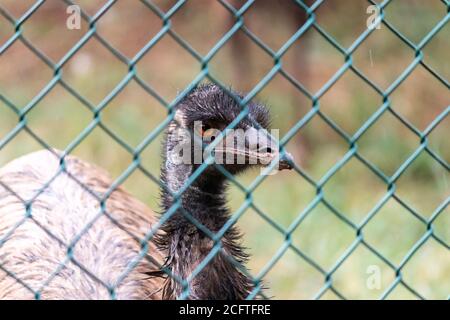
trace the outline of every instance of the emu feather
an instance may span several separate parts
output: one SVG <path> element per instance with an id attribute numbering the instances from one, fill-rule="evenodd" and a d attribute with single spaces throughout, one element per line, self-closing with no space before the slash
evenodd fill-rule
<path id="1" fill-rule="evenodd" d="M 103 170 L 72 156 L 66 157 L 66 172 L 60 172 L 60 164 L 57 155 L 49 151 L 40 151 L 15 160 L 0 170 L 0 237 L 3 241 L 0 245 L 0 299 L 14 299 L 35 298 L 34 292 L 40 291 L 42 299 L 111 299 L 108 288 L 117 284 L 116 294 L 118 299 L 159 299 L 163 278 L 148 278 L 147 273 L 152 270 L 157 270 L 158 266 L 146 259 L 141 259 L 133 269 L 126 275 L 127 270 L 139 256 L 142 247 L 135 237 L 142 239 L 154 223 L 155 215 L 145 206 L 120 188 L 113 192 L 105 203 L 106 213 L 102 214 L 99 200 L 111 186 L 112 180 Z M 162 264 L 162 256 L 153 243 L 149 243 L 149 255 L 158 262 Z M 68 257 L 68 249 L 72 243 L 73 262 Z M 27 211 L 27 204 L 32 201 Z M 121 277 L 126 277 L 118 283 Z"/>

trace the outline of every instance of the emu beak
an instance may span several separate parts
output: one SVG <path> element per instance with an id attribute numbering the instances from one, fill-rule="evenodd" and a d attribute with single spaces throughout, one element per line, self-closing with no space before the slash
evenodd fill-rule
<path id="1" fill-rule="evenodd" d="M 250 128 L 242 135 L 237 134 L 233 135 L 228 135 L 225 139 L 224 143 L 215 147 L 215 152 L 222 160 L 224 155 L 230 155 L 234 160 L 236 156 L 242 161 L 237 164 L 257 164 L 268 167 L 273 162 L 277 160 L 278 170 L 292 169 L 294 161 L 292 155 L 286 151 L 281 155 L 280 155 L 278 142 L 265 130 L 258 130 L 254 128 Z"/>
<path id="2" fill-rule="evenodd" d="M 287 169 L 289 170 L 293 168 L 293 158 L 291 154 L 285 151 L 282 156 L 279 151 L 279 144 L 267 131 L 263 130 L 258 130 L 251 128 L 250 132 L 247 136 L 247 140 L 249 149 L 257 152 L 258 156 L 258 160 L 265 166 L 270 165 L 274 160 L 278 160 L 278 170 L 283 170 Z"/>
<path id="3" fill-rule="evenodd" d="M 279 159 L 279 170 L 283 170 L 287 169 L 290 170 L 293 168 L 293 164 L 294 160 L 291 154 L 287 152 L 285 152 L 283 156 Z"/>
<path id="4" fill-rule="evenodd" d="M 259 154 L 258 159 L 261 163 L 264 166 L 268 166 L 274 161 L 278 160 L 278 166 L 277 168 L 279 171 L 284 170 L 291 170 L 293 167 L 293 162 L 294 162 L 293 158 L 291 154 L 285 151 L 283 155 L 281 156 L 279 152 L 277 150 L 276 152 Z"/>

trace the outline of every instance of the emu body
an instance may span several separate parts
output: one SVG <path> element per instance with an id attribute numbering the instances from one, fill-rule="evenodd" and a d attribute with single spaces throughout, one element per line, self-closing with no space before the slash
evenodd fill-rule
<path id="1" fill-rule="evenodd" d="M 113 192 L 105 203 L 105 214 L 101 213 L 100 200 L 112 185 L 110 177 L 101 169 L 71 156 L 66 157 L 65 165 L 67 172 L 61 172 L 59 158 L 50 151 L 40 151 L 15 160 L 0 170 L 0 299 L 24 299 L 28 298 L 57 299 L 110 299 L 112 296 L 119 299 L 159 299 L 163 278 L 148 277 L 148 271 L 157 270 L 158 266 L 144 257 L 138 261 L 142 248 L 137 238 L 142 239 L 150 230 L 155 221 L 155 215 L 145 206 L 120 188 Z M 162 263 L 162 256 L 153 243 L 148 243 L 148 254 L 157 262 Z M 117 284 L 114 293 L 108 290 Z"/>

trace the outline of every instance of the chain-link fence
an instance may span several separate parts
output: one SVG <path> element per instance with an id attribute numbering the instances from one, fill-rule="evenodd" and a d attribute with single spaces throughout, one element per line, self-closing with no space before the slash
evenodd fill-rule
<path id="1" fill-rule="evenodd" d="M 119 1 L 108 1 L 98 6 L 93 14 L 87 14 L 81 5 L 80 11 L 82 22 L 86 27 L 81 38 L 58 58 L 50 57 L 33 43 L 22 30 L 46 1 L 35 1 L 24 13 L 16 17 L 0 4 L 0 15 L 5 19 L 4 28 L 10 31 L 0 49 L 0 60 L 19 42 L 52 72 L 51 79 L 29 100 L 21 104 L 8 96 L 11 91 L 0 89 L 0 100 L 3 104 L 0 115 L 13 112 L 15 120 L 14 126 L 4 131 L 0 137 L 0 152 L 15 141 L 25 131 L 39 147 L 49 149 L 54 147 L 33 130 L 29 117 L 37 107 L 57 86 L 61 88 L 89 111 L 90 117 L 80 134 L 71 136 L 70 142 L 64 146 L 64 154 L 73 154 L 95 130 L 100 130 L 132 158 L 116 180 L 114 186 L 122 185 L 136 172 L 142 172 L 146 179 L 160 184 L 159 178 L 141 165 L 141 159 L 146 150 L 165 129 L 174 116 L 173 109 L 191 90 L 206 80 L 217 84 L 227 91 L 228 83 L 223 83 L 210 69 L 211 62 L 238 33 L 272 60 L 271 65 L 243 99 L 238 99 L 243 109 L 235 124 L 246 115 L 246 104 L 254 98 L 277 77 L 281 77 L 309 102 L 309 110 L 297 118 L 280 139 L 280 145 L 289 149 L 288 142 L 299 143 L 295 137 L 314 120 L 320 119 L 326 128 L 343 141 L 346 150 L 321 175 L 312 176 L 299 160 L 291 175 L 296 175 L 313 190 L 313 195 L 301 210 L 282 223 L 255 203 L 253 195 L 271 176 L 258 175 L 247 185 L 227 174 L 236 192 L 244 196 L 244 200 L 238 205 L 227 227 L 241 220 L 249 209 L 253 210 L 263 223 L 283 240 L 275 252 L 262 254 L 257 274 L 252 274 L 256 289 L 247 297 L 251 299 L 261 294 L 262 280 L 268 277 L 272 269 L 286 258 L 287 252 L 296 256 L 295 261 L 311 271 L 297 271 L 295 264 L 284 267 L 300 282 L 308 283 L 308 272 L 315 273 L 322 283 L 312 292 L 308 292 L 308 298 L 348 298 L 353 296 L 342 292 L 336 282 L 336 275 L 359 249 L 364 248 L 367 255 L 376 258 L 385 272 L 394 275 L 384 282 L 382 290 L 374 291 L 379 298 L 389 298 L 397 290 L 405 291 L 405 297 L 426 298 L 426 294 L 405 278 L 404 271 L 412 259 L 422 252 L 428 252 L 425 245 L 432 241 L 442 260 L 426 262 L 427 256 L 421 256 L 423 268 L 439 268 L 437 281 L 445 287 L 440 289 L 447 297 L 450 292 L 449 281 L 448 205 L 450 201 L 448 183 L 449 166 L 446 151 L 438 152 L 430 143 L 430 135 L 439 128 L 443 129 L 444 150 L 448 150 L 448 117 L 450 109 L 448 105 L 448 58 L 444 46 L 433 50 L 443 51 L 447 69 L 439 71 L 428 63 L 423 51 L 438 34 L 448 30 L 450 2 L 443 0 L 432 5 L 442 15 L 421 38 L 413 41 L 390 22 L 386 14 L 396 1 L 364 1 L 365 7 L 371 7 L 377 14 L 348 46 L 344 46 L 321 25 L 319 18 L 326 1 L 291 1 L 304 17 L 302 23 L 276 51 L 246 25 L 246 15 L 251 8 L 257 5 L 257 1 L 247 1 L 237 6 L 222 0 L 217 2 L 232 21 L 223 34 L 205 54 L 199 52 L 173 28 L 172 18 L 183 10 L 188 1 L 178 1 L 163 10 L 152 1 L 140 0 L 141 10 L 151 11 L 160 26 L 155 34 L 145 39 L 145 43 L 132 55 L 122 53 L 98 31 L 98 25 L 107 13 L 119 5 Z M 68 64 L 92 39 L 120 61 L 126 71 L 97 103 L 91 101 L 63 76 Z M 183 52 L 188 54 L 199 67 L 194 78 L 170 102 L 139 74 L 140 62 L 154 51 L 160 41 L 168 38 L 177 43 Z M 165 117 L 148 131 L 137 145 L 130 143 L 109 126 L 102 116 L 123 91 L 132 84 L 136 85 L 165 109 Z M 312 90 L 290 72 L 283 63 L 288 52 L 297 42 L 302 42 L 308 32 L 315 32 L 343 61 L 316 90 Z M 380 102 L 354 130 L 346 130 L 323 109 L 322 102 L 327 94 L 349 72 L 373 91 Z M 354 55 L 370 36 L 382 29 L 386 37 L 395 37 L 413 58 L 384 89 L 354 62 Z M 443 86 L 445 107 L 420 129 L 394 107 L 391 97 L 418 67 L 425 72 L 434 86 Z M 407 250 L 397 259 L 377 248 L 366 236 L 367 227 L 389 203 L 394 205 L 420 225 L 420 238 L 409 242 Z M 384 169 L 383 161 L 376 163 L 360 149 L 360 140 L 386 115 L 392 116 L 407 134 L 413 136 L 414 146 L 389 175 Z M 305 224 L 319 234 L 321 226 L 308 225 L 307 221 L 319 206 L 331 214 L 351 233 L 352 241 L 345 246 L 329 264 L 295 242 L 293 234 Z M 344 171 L 348 163 L 357 163 L 382 185 L 384 191 L 367 195 L 367 202 L 377 201 L 355 221 L 334 201 L 327 196 L 327 186 L 333 184 L 331 191 L 339 194 L 337 185 L 330 183 L 334 176 Z M 439 178 L 445 180 L 440 192 L 442 196 L 430 214 L 425 215 L 399 194 L 397 186 L 403 175 L 426 154 L 439 172 Z M 198 267 L 197 273 L 212 260 L 220 249 L 220 243 L 216 242 L 209 255 Z M 188 180 L 192 183 L 205 168 L 205 164 Z M 3 271 L 26 286 L 28 285 L 0 265 Z M 425 104 L 418 113 L 430 118 Z M 8 233 L 0 237 L 0 247 L 7 241 Z M 60 1 L 65 7 L 77 4 L 68 0 Z M 226 229 L 215 235 L 209 234 L 212 239 L 222 236 Z M 22 61 L 12 58 L 12 69 Z M 389 247 L 396 247 L 395 238 L 390 238 Z M 444 231 L 435 232 L 437 220 Z M 321 135 L 324 131 L 316 130 L 313 135 Z M 30 288 L 37 298 L 41 293 Z M 275 197 L 271 202 L 286 201 Z M 21 84 L 17 83 L 13 85 L 19 91 Z M 379 72 L 389 72 L 390 66 Z M 289 290 L 304 290 L 287 286 Z M 362 188 L 372 189 L 370 183 Z M 32 213 L 25 212 L 25 220 Z M 152 236 L 155 230 L 150 230 L 148 236 Z M 67 116 L 62 122 L 72 120 Z M 114 287 L 109 289 L 114 297 Z M 269 286 L 276 285 L 272 279 Z M 354 114 L 345 114 L 348 119 Z M 73 258 L 68 251 L 68 260 Z M 331 238 L 340 236 L 332 233 Z"/>

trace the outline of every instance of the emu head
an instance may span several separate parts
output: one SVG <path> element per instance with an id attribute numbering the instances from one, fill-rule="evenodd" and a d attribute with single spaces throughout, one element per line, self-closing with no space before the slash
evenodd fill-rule
<path id="1" fill-rule="evenodd" d="M 235 97 L 243 100 L 243 96 L 235 92 L 230 94 L 216 85 L 209 84 L 200 86 L 187 95 L 176 107 L 174 118 L 169 127 L 167 141 L 167 156 L 171 163 L 186 164 L 192 165 L 194 169 L 207 161 L 207 166 L 204 173 L 210 176 L 222 176 L 218 163 L 231 174 L 237 174 L 250 167 L 267 166 L 272 163 L 280 170 L 292 168 L 292 158 L 288 153 L 280 154 L 278 142 L 269 132 L 270 117 L 267 108 L 261 104 L 254 102 L 247 103 L 248 109 L 243 119 L 237 119 L 243 111 L 243 107 L 239 103 Z"/>

